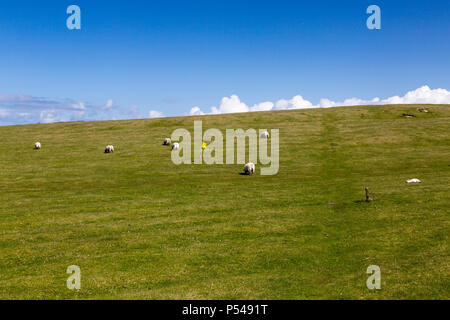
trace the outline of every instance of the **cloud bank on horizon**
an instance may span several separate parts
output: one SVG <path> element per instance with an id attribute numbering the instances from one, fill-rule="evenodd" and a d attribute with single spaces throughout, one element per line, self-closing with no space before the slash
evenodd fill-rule
<path id="1" fill-rule="evenodd" d="M 325 108 L 341 106 L 374 105 L 405 104 L 450 104 L 450 91 L 443 89 L 432 89 L 425 85 L 415 90 L 407 92 L 404 96 L 395 96 L 383 99 L 377 97 L 370 100 L 365 100 L 357 98 L 348 98 L 341 102 L 333 101 L 325 98 L 320 99 L 319 103 L 315 105 L 311 102 L 304 99 L 301 95 L 297 95 L 289 100 L 281 99 L 274 103 L 269 101 L 256 104 L 250 107 L 240 100 L 237 95 L 222 98 L 221 103 L 219 107 L 213 106 L 209 113 L 205 113 L 198 107 L 194 107 L 190 109 L 189 115 L 220 114 L 228 113 L 247 112 L 295 109 L 320 108 Z"/>
<path id="2" fill-rule="evenodd" d="M 48 123 L 70 121 L 109 120 L 139 118 L 158 118 L 166 116 L 159 110 L 148 110 L 147 115 L 142 115 L 136 106 L 125 109 L 116 105 L 112 99 L 107 100 L 104 104 L 96 105 L 69 99 L 62 100 L 22 95 L 0 94 L 0 125 L 39 123 Z M 219 106 L 212 106 L 209 112 L 204 112 L 198 107 L 190 108 L 189 115 L 219 114 L 245 112 L 315 108 L 324 108 L 342 106 L 371 105 L 402 104 L 450 104 L 450 91 L 443 89 L 432 89 L 426 85 L 415 90 L 407 92 L 404 96 L 395 96 L 383 99 L 377 97 L 370 100 L 365 100 L 357 98 L 348 98 L 341 102 L 338 102 L 323 98 L 316 105 L 301 96 L 297 95 L 290 99 L 281 99 L 275 102 L 263 102 L 250 107 L 239 99 L 238 95 L 223 97 Z"/>
<path id="3" fill-rule="evenodd" d="M 72 121 L 109 120 L 143 118 L 154 118 L 163 117 L 164 113 L 154 110 L 149 110 L 147 116 L 142 115 L 136 106 L 125 109 L 116 105 L 112 99 L 108 99 L 104 104 L 96 105 L 69 99 L 60 100 L 19 94 L 20 95 L 0 94 L 0 125 L 65 122 Z"/>

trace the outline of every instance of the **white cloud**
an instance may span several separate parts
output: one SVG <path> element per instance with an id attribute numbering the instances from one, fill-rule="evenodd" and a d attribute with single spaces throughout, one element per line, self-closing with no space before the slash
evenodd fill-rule
<path id="1" fill-rule="evenodd" d="M 237 95 L 231 95 L 230 97 L 226 97 L 222 98 L 220 106 L 218 107 L 212 106 L 210 113 L 211 114 L 236 113 L 240 112 L 257 111 L 265 111 L 276 110 L 289 109 L 312 108 L 314 107 L 312 103 L 302 98 L 302 96 L 298 95 L 289 100 L 281 99 L 275 103 L 268 101 L 253 105 L 250 109 L 244 102 L 243 103 Z M 198 107 L 192 107 L 189 113 L 191 115 L 199 115 L 206 114 Z"/>
<path id="2" fill-rule="evenodd" d="M 204 115 L 204 112 L 201 111 L 199 107 L 194 107 L 190 109 L 189 115 L 193 116 L 200 115 Z"/>
<path id="3" fill-rule="evenodd" d="M 112 108 L 114 104 L 112 99 L 108 99 L 104 106 L 103 107 L 104 110 L 107 110 Z"/>
<path id="4" fill-rule="evenodd" d="M 157 118 L 164 117 L 164 114 L 161 112 L 154 110 L 150 110 L 148 114 L 148 117 L 151 118 Z"/>
<path id="5" fill-rule="evenodd" d="M 104 104 L 97 105 L 71 99 L 52 99 L 20 94 L 0 94 L 0 125 L 66 121 L 93 120 L 142 118 L 139 109 L 135 106 L 128 109 L 117 106 L 112 99 L 108 99 Z M 337 101 L 323 98 L 315 105 L 298 94 L 290 99 L 281 99 L 275 102 L 268 101 L 256 104 L 250 107 L 236 95 L 222 98 L 219 107 L 212 106 L 208 114 L 216 114 L 255 111 L 264 111 L 288 109 L 319 108 L 342 106 L 385 104 L 450 104 L 450 91 L 443 89 L 432 89 L 428 86 L 423 86 L 415 90 L 410 91 L 402 96 L 394 96 L 382 99 L 377 97 L 369 100 L 362 99 L 355 97 Z M 202 115 L 207 113 L 196 106 L 190 109 L 189 115 Z M 162 111 L 150 110 L 147 116 L 151 118 L 164 117 Z"/>
<path id="6" fill-rule="evenodd" d="M 355 98 L 350 98 L 346 99 L 342 102 L 338 102 L 332 101 L 328 99 L 320 99 L 319 104 L 313 107 L 325 108 L 340 106 L 351 106 L 377 104 L 381 103 L 379 98 L 375 98 L 371 100 L 365 100 L 357 98 L 353 97 Z"/>
<path id="7" fill-rule="evenodd" d="M 428 86 L 423 86 L 415 90 L 407 92 L 404 96 L 395 96 L 384 99 L 383 100 L 377 97 L 370 100 L 365 100 L 357 98 L 353 98 L 347 99 L 342 102 L 337 102 L 331 101 L 327 99 L 321 99 L 317 107 L 351 106 L 358 105 L 373 105 L 380 104 L 378 105 L 395 104 L 450 104 L 450 91 L 443 89 L 432 89 Z"/>
<path id="8" fill-rule="evenodd" d="M 40 122 L 46 123 L 50 123 L 64 121 L 68 121 L 68 119 L 61 116 L 60 112 L 57 112 L 59 111 L 55 109 L 52 109 L 48 110 L 42 110 L 40 113 Z"/>
<path id="9" fill-rule="evenodd" d="M 46 123 L 64 121 L 96 120 L 105 119 L 111 119 L 114 115 L 112 114 L 113 102 L 111 99 L 107 100 L 105 105 L 98 105 L 88 104 L 84 102 L 71 99 L 51 99 L 43 97 L 38 97 L 20 94 L 16 95 L 12 94 L 0 94 L 0 125 L 35 123 L 42 122 Z"/>
<path id="10" fill-rule="evenodd" d="M 75 102 L 77 103 L 72 103 L 71 105 L 73 109 L 80 110 L 86 110 L 85 104 L 82 102 Z"/>
<path id="11" fill-rule="evenodd" d="M 445 89 L 434 89 L 434 90 L 427 86 L 423 86 L 413 91 L 408 92 L 405 96 L 401 97 L 396 96 L 382 100 L 383 104 L 450 104 L 450 92 Z"/>
<path id="12" fill-rule="evenodd" d="M 126 119 L 143 118 L 137 105 L 129 108 L 119 108 L 112 99 L 108 99 L 105 103 L 97 105 L 71 99 L 52 99 L 27 95 L 0 94 L 0 125 L 36 123 L 48 123 L 66 121 L 100 120 L 115 119 Z M 152 118 L 163 117 L 163 113 L 152 109 L 147 115 Z"/>
<path id="13" fill-rule="evenodd" d="M 299 109 L 310 108 L 314 107 L 312 103 L 310 101 L 303 99 L 303 97 L 299 95 L 297 95 L 292 98 L 293 99 L 287 100 L 282 99 L 276 102 L 274 110 L 275 109 L 279 110 L 288 109 Z"/>
<path id="14" fill-rule="evenodd" d="M 257 104 L 250 108 L 245 103 L 241 102 L 237 95 L 222 98 L 222 100 L 219 108 L 212 106 L 210 114 L 230 113 L 235 112 L 260 111 L 295 109 L 314 108 L 324 108 L 342 106 L 397 104 L 450 104 L 450 91 L 443 89 L 432 89 L 427 86 L 423 86 L 415 90 L 407 92 L 404 96 L 395 96 L 383 99 L 376 97 L 370 100 L 366 100 L 354 97 L 346 99 L 341 102 L 334 101 L 324 98 L 320 99 L 319 103 L 315 105 L 311 102 L 305 99 L 299 94 L 288 100 L 282 98 L 275 103 L 269 101 Z M 190 115 L 206 114 L 200 108 L 195 107 L 190 110 Z"/>
<path id="15" fill-rule="evenodd" d="M 262 102 L 264 103 L 255 104 L 251 109 L 251 111 L 268 111 L 273 109 L 274 105 L 272 102 Z"/>
<path id="16" fill-rule="evenodd" d="M 211 113 L 213 114 L 232 113 L 247 112 L 249 111 L 249 107 L 244 103 L 240 101 L 239 97 L 236 95 L 232 95 L 230 98 L 226 97 L 222 98 L 220 106 L 218 108 L 214 106 L 211 109 Z"/>

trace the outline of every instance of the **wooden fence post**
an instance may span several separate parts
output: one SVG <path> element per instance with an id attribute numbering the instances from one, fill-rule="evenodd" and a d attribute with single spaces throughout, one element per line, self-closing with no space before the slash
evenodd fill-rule
<path id="1" fill-rule="evenodd" d="M 372 201 L 371 200 L 369 193 L 369 188 L 367 187 L 365 187 L 366 202 Z"/>

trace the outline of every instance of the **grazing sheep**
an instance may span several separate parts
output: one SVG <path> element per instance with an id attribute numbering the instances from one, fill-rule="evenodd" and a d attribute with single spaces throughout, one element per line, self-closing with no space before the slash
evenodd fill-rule
<path id="1" fill-rule="evenodd" d="M 34 149 L 41 149 L 41 143 L 40 142 L 36 142 L 34 145 Z"/>
<path id="2" fill-rule="evenodd" d="M 412 178 L 414 179 L 410 179 L 406 180 L 406 183 L 421 183 L 421 180 L 420 180 L 416 178 Z"/>
<path id="3" fill-rule="evenodd" d="M 105 153 L 113 153 L 114 151 L 114 147 L 111 145 L 107 145 L 105 149 Z"/>
<path id="4" fill-rule="evenodd" d="M 179 143 L 175 142 L 174 144 L 173 142 L 172 149 L 173 150 L 178 150 L 179 148 Z"/>
<path id="5" fill-rule="evenodd" d="M 244 169 L 244 173 L 249 175 L 254 173 L 255 171 L 255 164 L 251 162 L 246 164 L 245 163 Z"/>
<path id="6" fill-rule="evenodd" d="M 170 145 L 171 143 L 171 139 L 169 138 L 165 138 L 164 141 L 163 145 Z"/>
<path id="7" fill-rule="evenodd" d="M 269 138 L 269 133 L 266 131 L 265 131 L 261 133 L 260 138 L 265 139 Z"/>

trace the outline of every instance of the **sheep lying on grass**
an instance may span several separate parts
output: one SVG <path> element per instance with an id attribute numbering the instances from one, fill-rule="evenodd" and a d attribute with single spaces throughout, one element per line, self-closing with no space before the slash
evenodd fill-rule
<path id="1" fill-rule="evenodd" d="M 163 144 L 164 145 L 170 145 L 171 143 L 171 139 L 169 138 L 165 138 Z"/>
<path id="2" fill-rule="evenodd" d="M 114 147 L 111 145 L 107 145 L 105 149 L 105 153 L 113 153 L 114 151 Z"/>
<path id="3" fill-rule="evenodd" d="M 246 164 L 245 163 L 244 169 L 244 173 L 248 175 L 250 175 L 254 173 L 255 171 L 255 164 L 251 162 Z"/>
<path id="4" fill-rule="evenodd" d="M 34 145 L 34 149 L 41 149 L 41 143 L 40 142 L 36 142 Z"/>
<path id="5" fill-rule="evenodd" d="M 179 143 L 175 142 L 174 144 L 173 142 L 172 149 L 173 150 L 178 150 L 179 148 Z"/>

